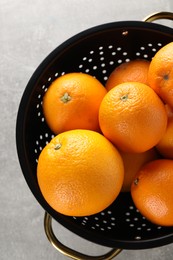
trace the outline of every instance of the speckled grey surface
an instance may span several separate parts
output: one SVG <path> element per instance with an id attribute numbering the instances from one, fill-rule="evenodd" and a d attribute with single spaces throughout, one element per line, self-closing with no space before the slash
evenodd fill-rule
<path id="1" fill-rule="evenodd" d="M 43 218 L 44 212 L 31 193 L 23 177 L 18 161 L 15 143 L 15 132 L 16 116 L 19 102 L 25 87 L 31 75 L 42 60 L 56 47 L 71 36 L 83 30 L 96 25 L 114 21 L 131 20 L 141 20 L 149 14 L 158 11 L 173 11 L 173 4 L 172 0 L 147 0 L 143 1 L 135 0 L 126 0 L 122 1 L 114 0 L 49 0 L 0 0 L 0 112 L 0 259 L 5 260 L 39 260 L 56 259 L 63 260 L 68 259 L 55 250 L 49 243 L 45 235 L 43 227 Z M 67 230 L 57 223 L 54 223 L 56 233 L 65 244 L 85 253 L 95 255 L 105 253 L 107 249 L 84 240 L 78 237 Z M 146 250 L 128 251 L 124 250 L 121 254 L 116 257 L 117 260 L 127 259 L 140 260 L 148 259 L 153 260 L 168 260 L 172 259 L 173 249 L 173 245 L 168 245 L 163 247 Z M 165 21 L 166 25 L 173 26 L 170 21 Z"/>

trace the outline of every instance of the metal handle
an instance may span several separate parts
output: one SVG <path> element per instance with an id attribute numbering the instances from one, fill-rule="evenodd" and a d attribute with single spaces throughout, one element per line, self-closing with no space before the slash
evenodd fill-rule
<path id="1" fill-rule="evenodd" d="M 52 226 L 52 217 L 46 212 L 45 211 L 44 224 L 45 232 L 51 244 L 61 253 L 65 255 L 70 258 L 77 260 L 109 260 L 114 259 L 112 258 L 116 256 L 123 250 L 121 249 L 113 249 L 107 253 L 103 255 L 99 256 L 89 256 L 76 251 L 70 248 L 69 248 L 60 242 L 56 237 L 53 231 Z"/>
<path id="2" fill-rule="evenodd" d="M 142 20 L 145 22 L 150 22 L 161 19 L 166 19 L 173 20 L 173 13 L 169 12 L 158 12 L 154 13 L 150 15 L 149 15 Z"/>

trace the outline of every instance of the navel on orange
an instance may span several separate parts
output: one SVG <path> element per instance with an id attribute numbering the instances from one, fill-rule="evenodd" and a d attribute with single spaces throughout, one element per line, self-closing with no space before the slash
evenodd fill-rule
<path id="1" fill-rule="evenodd" d="M 119 149 L 125 152 L 134 152 L 138 153 L 147 151 L 156 145 L 162 137 L 166 129 L 167 123 L 167 116 L 164 104 L 155 92 L 148 86 L 142 83 L 134 82 L 126 82 L 118 85 L 112 89 L 106 94 L 101 103 L 99 113 L 99 119 L 100 127 L 105 137 L 109 139 Z"/>
<path id="2" fill-rule="evenodd" d="M 162 99 L 163 101 L 173 107 L 173 68 L 173 42 L 170 42 L 170 43 L 164 46 L 156 53 L 151 62 L 150 65 L 148 73 L 148 82 L 151 88 L 153 88 L 156 92 Z"/>
<path id="3" fill-rule="evenodd" d="M 109 77 L 106 83 L 106 88 L 108 91 L 117 85 L 126 82 L 140 82 L 146 84 L 148 84 L 148 71 L 150 63 L 150 61 L 143 59 L 136 59 L 128 62 L 125 62 L 116 67 L 112 72 Z"/>
<path id="4" fill-rule="evenodd" d="M 95 214 L 103 210 L 111 204 L 116 198 L 121 190 L 124 174 L 124 169 L 122 159 L 117 149 L 102 135 L 96 132 L 88 130 L 71 130 L 62 133 L 53 138 L 49 144 L 47 144 L 40 154 L 38 162 L 37 173 L 38 183 L 44 198 L 53 209 L 63 214 L 71 216 L 83 216 Z"/>
<path id="5" fill-rule="evenodd" d="M 101 83 L 95 78 L 87 74 L 78 72 L 76 73 L 69 73 L 59 77 L 51 84 L 44 96 L 43 101 L 43 112 L 47 123 L 50 129 L 56 134 L 69 130 L 76 129 L 87 129 L 97 131 L 99 131 L 98 112 L 100 104 L 103 98 L 107 91 Z"/>
<path id="6" fill-rule="evenodd" d="M 148 163 L 144 165 L 135 177 L 131 187 L 131 193 L 134 203 L 142 215 L 150 221 L 155 224 L 165 226 L 173 226 L 173 160 L 163 159 L 159 159 L 161 160 L 156 160 Z"/>

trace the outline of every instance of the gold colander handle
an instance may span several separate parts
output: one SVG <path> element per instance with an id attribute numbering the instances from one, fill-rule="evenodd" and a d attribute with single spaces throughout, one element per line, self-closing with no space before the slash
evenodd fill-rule
<path id="1" fill-rule="evenodd" d="M 110 260 L 114 257 L 118 255 L 121 251 L 123 249 L 112 249 L 107 253 L 103 255 L 97 256 L 89 256 L 76 251 L 66 246 L 59 241 L 55 235 L 52 228 L 52 217 L 46 212 L 45 211 L 44 224 L 45 232 L 50 243 L 61 253 L 70 258 L 77 260 Z"/>
<path id="2" fill-rule="evenodd" d="M 165 19 L 173 20 L 173 14 L 172 12 L 168 12 L 164 11 L 162 12 L 157 12 L 150 15 L 149 15 L 142 20 L 145 22 L 151 22 L 156 20 Z"/>

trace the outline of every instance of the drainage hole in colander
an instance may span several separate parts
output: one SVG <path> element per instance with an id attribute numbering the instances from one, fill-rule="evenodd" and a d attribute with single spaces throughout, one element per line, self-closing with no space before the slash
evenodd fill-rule
<path id="1" fill-rule="evenodd" d="M 36 146 L 34 150 L 34 152 L 36 156 L 36 163 L 38 162 L 38 158 L 40 153 L 45 146 L 46 145 L 50 142 L 51 139 L 55 137 L 55 135 L 51 133 L 50 135 L 47 131 L 46 133 L 42 134 L 39 135 L 39 136 L 35 142 Z"/>
<path id="2" fill-rule="evenodd" d="M 82 218 L 73 217 L 73 219 L 80 223 L 82 226 L 86 226 L 89 229 L 100 231 L 110 230 L 116 227 L 116 219 L 113 215 L 112 217 L 112 211 L 108 210 L 100 213 L 95 216 L 86 217 Z"/>
<path id="3" fill-rule="evenodd" d="M 138 50 L 136 52 L 136 57 L 138 58 L 140 57 L 146 59 L 153 58 L 149 56 L 148 53 L 153 52 L 153 57 L 155 54 L 162 45 L 162 42 L 161 44 L 160 42 L 155 44 L 151 43 L 146 44 L 146 46 L 140 46 Z"/>
<path id="4" fill-rule="evenodd" d="M 133 206 L 129 206 L 129 210 L 125 212 L 125 221 L 129 226 L 131 228 L 136 229 L 136 231 L 139 231 L 143 232 L 145 231 L 149 232 L 153 230 L 154 229 L 159 230 L 163 227 L 159 226 L 154 226 L 150 223 L 149 223 L 145 217 L 141 215 L 138 209 L 137 209 Z M 141 239 L 141 236 L 136 236 L 135 239 Z"/>
<path id="5" fill-rule="evenodd" d="M 99 46 L 95 51 L 91 50 L 82 58 L 80 64 L 79 62 L 78 69 L 82 72 L 89 73 L 94 76 L 94 71 L 99 70 L 100 74 L 102 74 L 103 75 L 102 80 L 106 82 L 110 73 L 111 70 L 112 72 L 117 63 L 118 66 L 119 65 L 123 62 L 127 62 L 131 60 L 127 57 L 128 53 L 124 48 L 124 50 L 120 47 L 116 47 L 112 45 L 107 45 L 109 46 Z M 100 64 L 98 64 L 98 63 L 98 58 L 99 56 Z M 117 54 L 119 58 L 115 59 Z M 119 56 L 121 55 L 122 57 Z M 112 68 L 109 67 L 111 66 Z"/>

